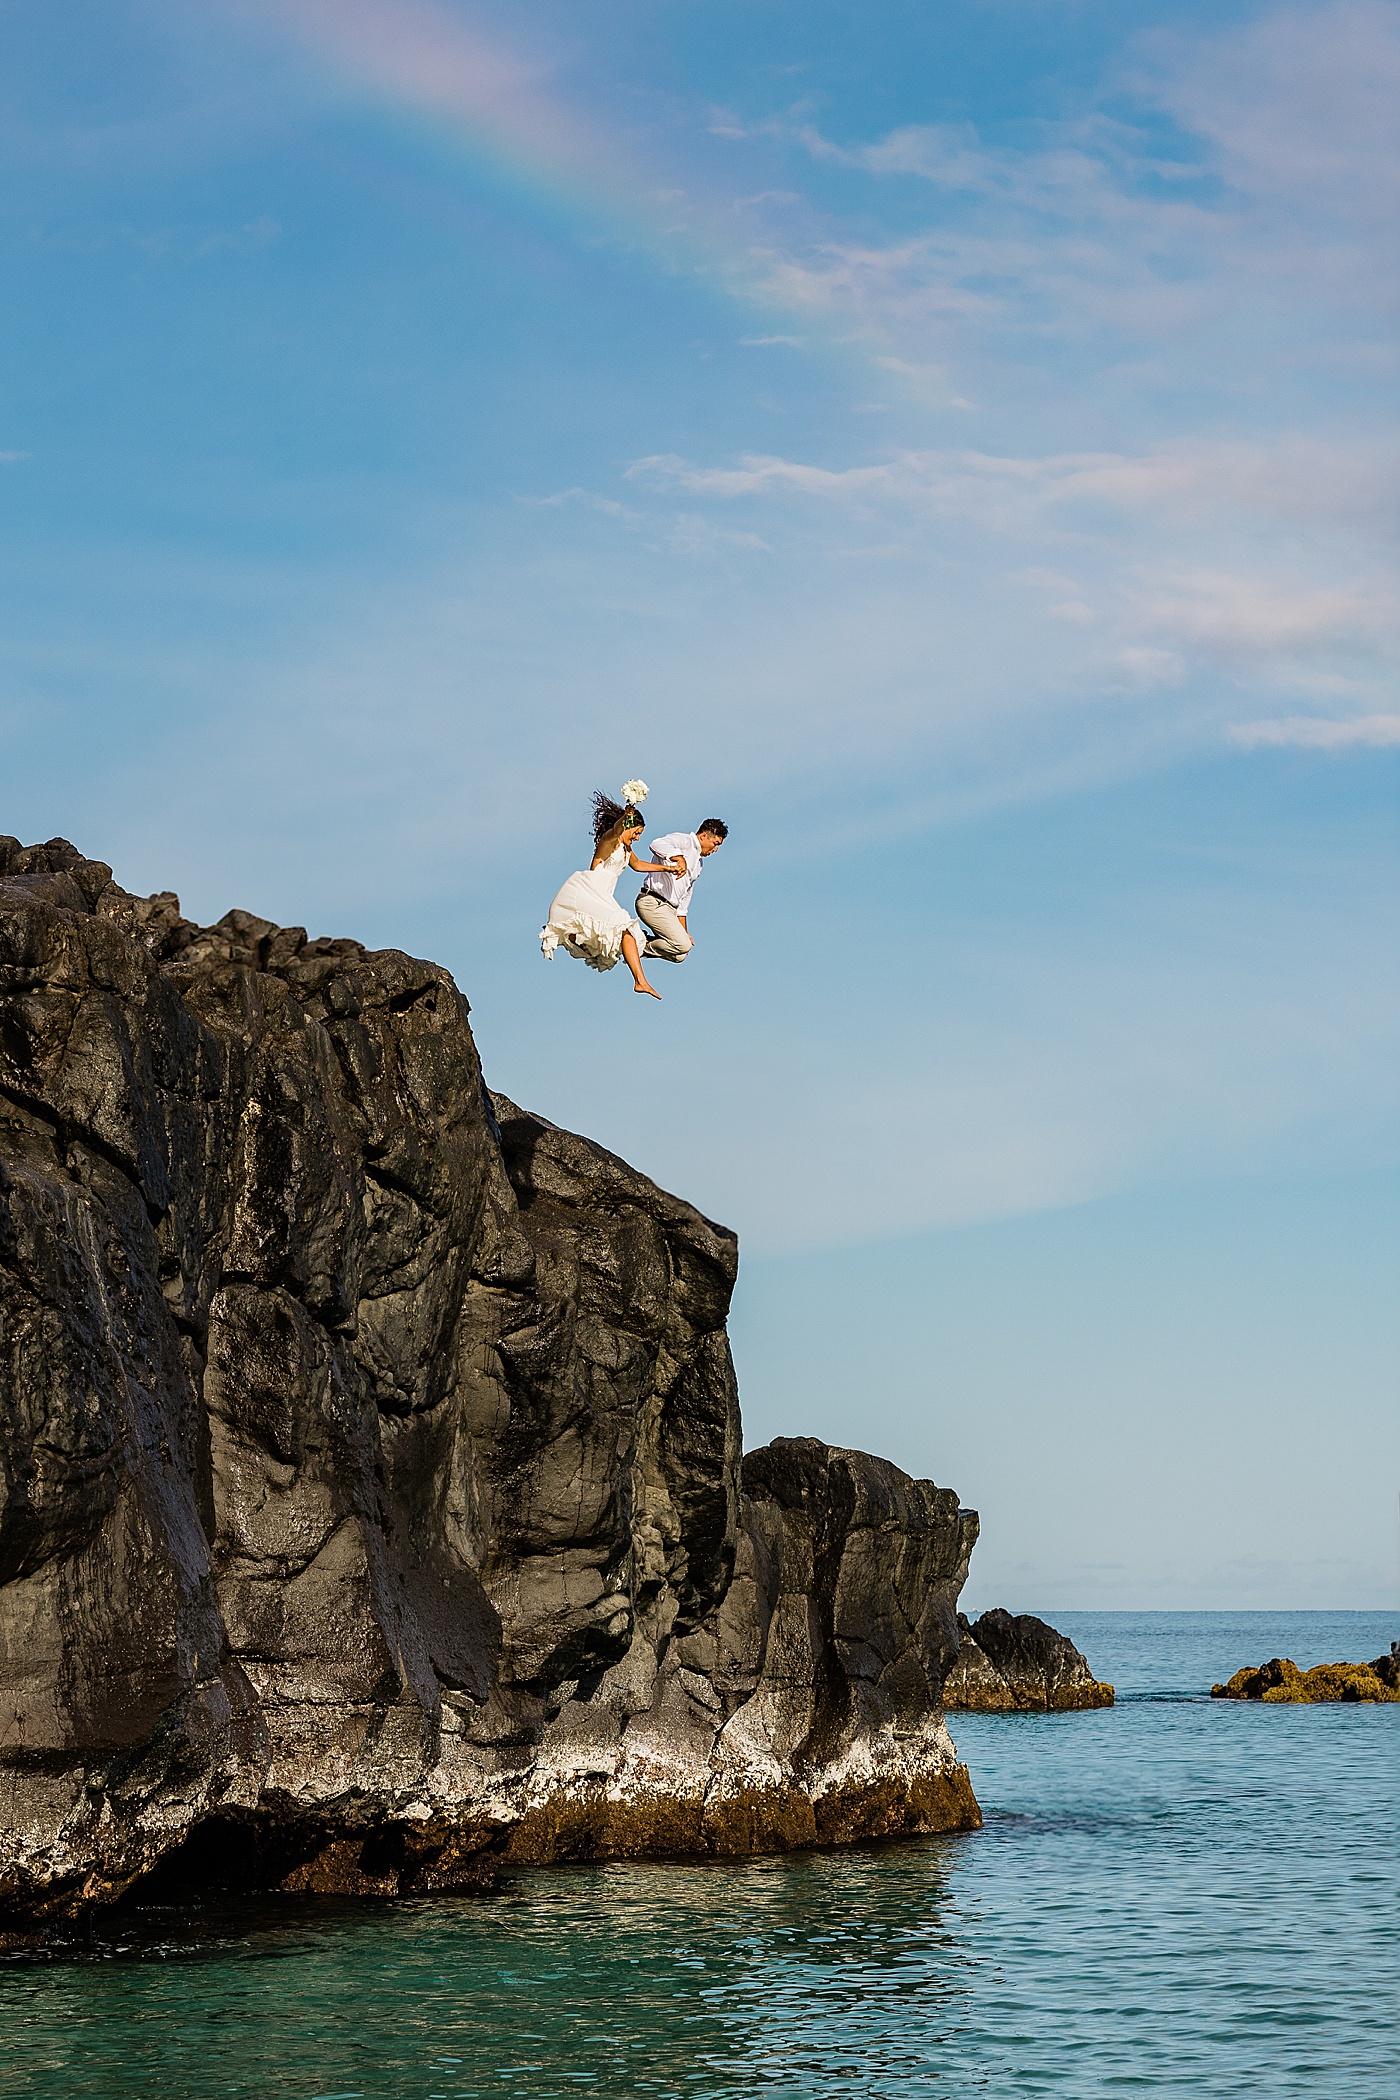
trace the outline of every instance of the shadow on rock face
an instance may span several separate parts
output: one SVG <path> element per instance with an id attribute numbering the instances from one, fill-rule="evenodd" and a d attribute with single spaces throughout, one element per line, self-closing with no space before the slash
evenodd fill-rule
<path id="1" fill-rule="evenodd" d="M 375 1824 L 358 1833 L 348 1826 L 269 1812 L 216 1813 L 194 1824 L 186 1837 L 166 1854 L 136 1888 L 143 1904 L 159 1904 L 268 1891 L 357 1897 L 491 1892 L 498 1884 L 496 1862 L 483 1843 L 473 1851 L 468 1835 L 438 1819 Z"/>
<path id="2" fill-rule="evenodd" d="M 388 1893 L 485 1884 L 494 1859 L 729 1853 L 975 1824 L 978 1815 L 939 1710 L 976 1520 L 951 1495 L 878 1460 L 799 1439 L 741 1459 L 740 1410 L 724 1324 L 738 1263 L 734 1237 L 606 1151 L 485 1090 L 464 999 L 438 966 L 232 912 L 212 928 L 186 922 L 172 893 L 137 899 L 61 839 L 33 849 L 0 839 L 0 1903 L 20 1931 L 159 1881 Z"/>

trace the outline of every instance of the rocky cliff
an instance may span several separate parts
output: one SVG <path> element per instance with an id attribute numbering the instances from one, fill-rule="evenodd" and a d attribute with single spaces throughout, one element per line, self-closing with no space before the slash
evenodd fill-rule
<path id="1" fill-rule="evenodd" d="M 973 1622 L 958 1614 L 959 1651 L 945 1679 L 944 1704 L 949 1709 L 991 1712 L 1052 1712 L 1097 1709 L 1114 1705 L 1114 1686 L 1096 1680 L 1083 1653 L 1064 1635 L 1035 1616 L 990 1609 Z"/>
<path id="2" fill-rule="evenodd" d="M 942 1680 L 957 1650 L 956 1602 L 978 1527 L 952 1494 L 867 1455 L 794 1439 L 741 1458 L 740 1414 L 724 1324 L 737 1263 L 735 1238 L 607 1152 L 485 1091 L 464 1000 L 442 968 L 232 912 L 212 929 L 186 922 L 173 895 L 134 898 L 62 840 L 31 849 L 0 839 L 0 1905 L 14 1930 L 66 1917 L 155 1879 L 386 1893 L 483 1886 L 495 1860 L 737 1852 L 976 1825 L 980 1815 L 941 1719 Z"/>

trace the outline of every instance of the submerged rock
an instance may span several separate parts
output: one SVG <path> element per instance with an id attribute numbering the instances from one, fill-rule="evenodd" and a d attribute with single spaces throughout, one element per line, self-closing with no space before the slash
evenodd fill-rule
<path id="1" fill-rule="evenodd" d="M 975 1624 L 958 1614 L 960 1645 L 957 1659 L 944 1681 L 944 1703 L 947 1708 L 974 1711 L 1064 1711 L 1103 1708 L 1114 1704 L 1114 1686 L 1096 1681 L 1083 1654 L 1065 1637 L 1039 1618 L 993 1609 L 983 1613 Z"/>
<path id="2" fill-rule="evenodd" d="M 1212 1686 L 1211 1697 L 1256 1700 L 1269 1703 L 1400 1702 L 1400 1657 L 1393 1651 L 1367 1664 L 1341 1663 L 1315 1666 L 1304 1673 L 1288 1658 L 1275 1658 L 1258 1668 L 1242 1668 L 1226 1683 Z"/>
<path id="3" fill-rule="evenodd" d="M 495 1860 L 744 1852 L 977 1825 L 981 1816 L 941 1718 L 943 1678 L 957 1651 L 956 1605 L 978 1524 L 954 1494 L 865 1455 L 798 1438 L 741 1458 L 739 1403 L 724 1325 L 738 1260 L 735 1237 L 604 1150 L 485 1090 L 462 996 L 440 967 L 232 912 L 213 928 L 185 921 L 173 894 L 134 898 L 62 840 L 29 850 L 0 839 L 0 1908 L 18 1930 L 113 1900 L 133 1886 L 235 1885 L 385 1894 L 485 1886 Z"/>

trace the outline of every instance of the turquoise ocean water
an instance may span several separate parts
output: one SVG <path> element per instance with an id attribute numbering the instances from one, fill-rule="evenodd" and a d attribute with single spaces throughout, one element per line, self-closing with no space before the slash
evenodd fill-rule
<path id="1" fill-rule="evenodd" d="M 953 1729 L 987 1816 L 980 1834 L 734 1865 L 602 1867 L 516 1873 L 496 1898 L 383 1905 L 251 1901 L 212 1912 L 134 1911 L 107 1922 L 86 1949 L 0 1964 L 0 2094 L 112 2100 L 473 2100 L 499 2094 L 737 2100 L 742 2096 L 1050 2094 L 1332 2095 L 1391 2100 L 1400 2089 L 1396 1896 L 1400 1878 L 1400 1706 L 1255 1707 L 1206 1699 L 1211 1681 L 1280 1653 L 1300 1663 L 1373 1657 L 1400 1634 L 1400 1616 L 1373 1614 L 1048 1614 L 1120 1689 L 1115 1710 L 1072 1716 L 954 1716 Z"/>

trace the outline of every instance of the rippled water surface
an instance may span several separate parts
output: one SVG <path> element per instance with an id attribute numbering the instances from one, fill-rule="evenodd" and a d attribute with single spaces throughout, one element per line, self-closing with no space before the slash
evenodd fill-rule
<path id="1" fill-rule="evenodd" d="M 107 1926 L 86 1951 L 0 1966 L 0 2094 L 175 2100 L 470 2100 L 480 2095 L 743 2096 L 1180 2093 L 1199 2095 L 1396 2095 L 1396 1901 L 1400 1838 L 1400 1705 L 1297 1708 L 1212 1703 L 1201 1694 L 1236 1667 L 1286 1653 L 1301 1665 L 1381 1653 L 1400 1626 L 1377 1614 L 1052 1614 L 1120 1691 L 1114 1711 L 1072 1716 L 955 1716 L 955 1733 L 987 1816 L 981 1834 L 739 1865 L 605 1867 L 518 1873 L 499 1897 L 378 1907 L 284 1901 L 204 1913 L 135 1913 Z"/>

